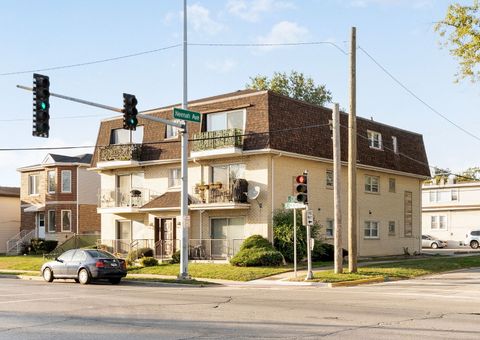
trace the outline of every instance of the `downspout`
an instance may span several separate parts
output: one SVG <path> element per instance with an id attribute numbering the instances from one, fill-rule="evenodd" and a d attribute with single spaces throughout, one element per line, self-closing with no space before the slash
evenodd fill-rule
<path id="1" fill-rule="evenodd" d="M 76 233 L 78 236 L 79 232 L 79 168 L 77 165 L 76 170 L 77 174 L 76 175 L 76 203 L 77 207 L 76 220 Z"/>
<path id="2" fill-rule="evenodd" d="M 275 158 L 278 158 L 282 156 L 282 153 L 277 154 L 279 155 L 273 156 L 272 155 L 271 162 L 271 224 L 272 236 L 271 241 L 273 245 L 273 219 L 275 207 L 274 208 L 275 196 L 275 181 L 274 183 L 275 177 L 275 170 L 274 172 L 275 166 L 275 161 L 274 163 Z"/>

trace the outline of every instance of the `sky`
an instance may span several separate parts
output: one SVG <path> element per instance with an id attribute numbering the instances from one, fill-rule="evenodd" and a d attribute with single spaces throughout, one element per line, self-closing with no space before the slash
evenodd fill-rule
<path id="1" fill-rule="evenodd" d="M 349 108 L 349 43 L 351 27 L 357 28 L 357 115 L 422 134 L 430 165 L 458 171 L 480 165 L 477 152 L 480 142 L 443 119 L 440 114 L 479 137 L 480 84 L 467 81 L 454 83 L 459 64 L 440 43 L 440 38 L 434 30 L 434 23 L 442 19 L 451 1 L 427 0 L 188 0 L 188 43 L 193 44 L 240 44 L 322 42 L 326 44 L 294 46 L 206 46 L 190 45 L 188 49 L 188 99 L 192 100 L 243 89 L 251 77 L 295 70 L 313 78 L 317 84 L 325 84 L 341 108 Z M 0 3 L 0 44 L 2 48 L 0 59 L 0 125 L 0 186 L 20 186 L 20 176 L 16 168 L 40 163 L 49 152 L 70 155 L 92 152 L 92 148 L 66 150 L 4 151 L 10 149 L 79 146 L 95 146 L 100 120 L 117 115 L 113 112 L 51 97 L 50 102 L 50 138 L 32 137 L 32 93 L 16 88 L 16 84 L 32 87 L 32 71 L 50 76 L 51 92 L 121 108 L 123 104 L 122 93 L 136 94 L 139 111 L 179 103 L 182 99 L 182 48 L 177 46 L 183 39 L 183 0 L 127 0 L 39 1 L 5 0 Z M 384 72 L 372 58 L 406 87 L 409 93 Z M 127 58 L 114 58 L 135 54 L 139 55 Z M 425 103 L 438 112 L 433 112 Z M 471 1 L 457 1 L 466 4 Z"/>

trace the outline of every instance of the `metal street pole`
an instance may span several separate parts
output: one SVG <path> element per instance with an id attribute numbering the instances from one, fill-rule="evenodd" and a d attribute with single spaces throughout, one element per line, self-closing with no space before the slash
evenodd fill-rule
<path id="1" fill-rule="evenodd" d="M 307 244 L 307 275 L 305 279 L 306 280 L 312 280 L 313 278 L 312 266 L 311 255 L 311 232 L 309 223 L 307 221 L 307 217 L 308 205 L 305 205 L 305 209 L 302 212 L 302 223 L 306 228 L 307 236 L 306 234 Z"/>
<path id="2" fill-rule="evenodd" d="M 297 230 L 296 232 L 297 227 L 296 214 L 296 210 L 295 208 L 293 209 L 294 223 L 293 221 L 294 225 L 294 273 L 295 279 L 297 276 Z"/>
<path id="3" fill-rule="evenodd" d="M 188 134 L 186 121 L 184 121 L 184 128 L 181 134 L 181 174 L 182 178 L 181 187 L 181 249 L 180 270 L 179 279 L 186 279 L 190 278 L 188 271 L 189 230 L 188 209 Z M 188 108 L 187 85 L 187 0 L 184 0 L 184 6 L 183 13 L 184 11 L 183 40 L 183 95 L 182 108 L 186 110 Z"/>

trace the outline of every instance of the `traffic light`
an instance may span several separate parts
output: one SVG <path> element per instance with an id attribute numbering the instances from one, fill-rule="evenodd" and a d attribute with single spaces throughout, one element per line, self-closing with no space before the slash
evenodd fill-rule
<path id="1" fill-rule="evenodd" d="M 296 198 L 299 203 L 307 204 L 308 202 L 308 195 L 307 180 L 307 176 L 305 173 L 302 175 L 300 175 L 296 177 L 296 181 L 295 188 Z"/>
<path id="2" fill-rule="evenodd" d="M 50 108 L 49 101 L 50 93 L 49 88 L 50 84 L 48 76 L 37 74 L 33 74 L 33 112 L 34 110 L 33 119 L 33 136 L 44 137 L 49 138 L 49 106 Z"/>
<path id="3" fill-rule="evenodd" d="M 125 129 L 132 130 L 136 130 L 136 127 L 138 123 L 137 115 L 138 113 L 137 108 L 136 110 L 137 101 L 136 97 L 134 95 L 123 93 L 124 103 L 123 114 L 124 112 L 123 128 Z"/>

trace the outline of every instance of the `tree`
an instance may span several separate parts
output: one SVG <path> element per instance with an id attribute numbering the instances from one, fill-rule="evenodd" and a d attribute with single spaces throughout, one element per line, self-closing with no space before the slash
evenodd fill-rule
<path id="1" fill-rule="evenodd" d="M 470 167 L 456 176 L 456 181 L 459 182 L 466 182 L 479 181 L 480 179 L 480 167 Z"/>
<path id="2" fill-rule="evenodd" d="M 326 89 L 325 85 L 320 85 L 316 86 L 312 78 L 303 76 L 304 74 L 292 70 L 288 76 L 286 73 L 274 72 L 273 76 L 270 80 L 267 76 L 262 75 L 258 75 L 254 77 L 250 77 L 250 84 L 246 84 L 246 88 L 260 90 L 269 90 L 296 99 L 306 101 L 306 102 L 321 106 L 326 103 L 331 102 L 332 98 L 330 91 Z"/>
<path id="3" fill-rule="evenodd" d="M 450 54 L 459 59 L 460 66 L 459 71 L 456 75 L 457 81 L 463 79 L 468 78 L 473 82 L 480 81 L 480 4 L 479 0 L 474 0 L 472 5 L 467 5 L 463 6 L 457 3 L 453 4 L 448 7 L 447 13 L 444 19 L 435 25 L 435 29 L 445 41 L 442 45 L 450 47 Z"/>

